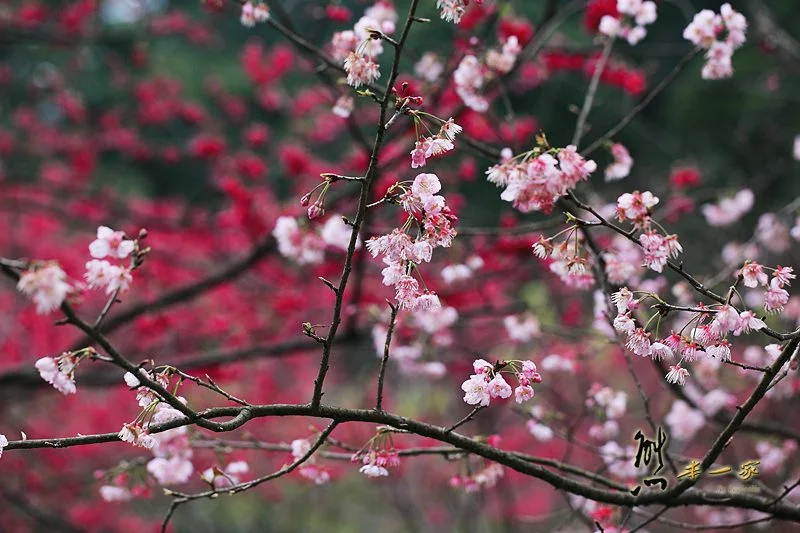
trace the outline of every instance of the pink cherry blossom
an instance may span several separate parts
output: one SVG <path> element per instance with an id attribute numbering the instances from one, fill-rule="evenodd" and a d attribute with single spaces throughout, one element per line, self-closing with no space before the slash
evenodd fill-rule
<path id="1" fill-rule="evenodd" d="M 108 257 L 119 259 L 125 259 L 134 249 L 134 241 L 125 239 L 125 233 L 120 231 L 115 231 L 108 227 L 104 226 L 100 226 L 97 230 L 97 238 L 89 245 L 89 249 L 91 256 L 97 259 L 101 259 Z"/>
<path id="2" fill-rule="evenodd" d="M 501 374 L 498 373 L 488 382 L 487 387 L 489 394 L 492 398 L 500 398 L 504 399 L 509 397 L 512 393 L 512 388 L 505 380 Z"/>
<path id="3" fill-rule="evenodd" d="M 526 402 L 534 397 L 534 390 L 531 386 L 527 385 L 520 385 L 514 389 L 515 401 L 519 404 Z"/>
<path id="4" fill-rule="evenodd" d="M 675 364 L 677 365 L 670 366 L 670 369 L 665 378 L 668 383 L 672 383 L 677 384 L 682 386 L 685 385 L 686 379 L 689 375 L 688 371 L 680 366 L 680 364 Z"/>
<path id="5" fill-rule="evenodd" d="M 17 289 L 34 301 L 38 314 L 47 314 L 60 306 L 72 290 L 72 286 L 66 281 L 67 275 L 56 263 L 49 263 L 42 265 L 35 265 L 22 274 L 17 284 Z"/>
<path id="6" fill-rule="evenodd" d="M 380 78 L 380 71 L 378 65 L 367 56 L 354 52 L 350 52 L 344 62 L 344 67 L 347 74 L 347 83 L 353 87 L 357 88 L 363 85 L 367 85 L 375 81 Z"/>
<path id="7" fill-rule="evenodd" d="M 465 393 L 464 402 L 470 405 L 488 406 L 491 398 L 488 388 L 488 383 L 484 376 L 480 374 L 474 374 L 460 386 Z"/>

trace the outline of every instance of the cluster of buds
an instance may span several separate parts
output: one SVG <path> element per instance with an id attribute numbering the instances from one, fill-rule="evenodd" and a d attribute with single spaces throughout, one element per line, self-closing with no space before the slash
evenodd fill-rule
<path id="1" fill-rule="evenodd" d="M 630 45 L 634 46 L 645 37 L 647 32 L 645 26 L 654 23 L 657 17 L 655 2 L 639 0 L 617 0 L 616 7 L 619 17 L 608 15 L 603 16 L 598 28 L 601 33 L 610 37 L 620 37 L 627 40 Z"/>
<path id="2" fill-rule="evenodd" d="M 703 79 L 721 79 L 733 76 L 732 59 L 733 52 L 743 45 L 746 38 L 747 22 L 744 16 L 734 10 L 728 2 L 721 6 L 719 15 L 706 8 L 695 15 L 692 21 L 684 30 L 683 37 L 702 49 L 707 50 L 705 57 L 706 61 L 701 74 Z"/>
<path id="3" fill-rule="evenodd" d="M 74 352 L 69 351 L 63 353 L 57 357 L 44 357 L 39 359 L 35 362 L 35 366 L 43 379 L 64 395 L 74 394 L 76 392 L 75 377 L 75 371 L 77 367 L 83 359 L 97 357 L 97 353 L 91 346 Z"/>
<path id="4" fill-rule="evenodd" d="M 264 2 L 258 1 L 254 3 L 248 0 L 242 6 L 240 18 L 240 23 L 244 26 L 249 28 L 253 27 L 257 23 L 263 23 L 270 19 L 269 7 Z"/>
<path id="5" fill-rule="evenodd" d="M 391 187 L 387 193 L 386 198 L 398 202 L 409 216 L 401 228 L 397 228 L 387 235 L 370 238 L 365 245 L 374 258 L 381 254 L 387 267 L 382 270 L 384 285 L 395 287 L 397 300 L 400 307 L 417 311 L 429 310 L 441 307 L 438 295 L 428 290 L 421 291 L 419 283 L 411 274 L 424 262 L 430 262 L 433 250 L 437 247 L 450 247 L 456 234 L 453 224 L 457 219 L 446 205 L 444 197 L 437 194 L 441 189 L 441 184 L 436 174 L 419 174 L 412 183 L 404 182 L 398 183 Z M 407 232 L 416 224 L 417 235 L 414 240 Z"/>
<path id="6" fill-rule="evenodd" d="M 441 121 L 441 126 L 439 132 L 434 135 L 429 130 L 429 135 L 425 136 L 419 136 L 420 127 L 427 127 L 423 120 L 419 116 L 425 113 L 419 112 L 412 113 L 417 134 L 417 138 L 414 149 L 410 152 L 411 156 L 411 168 L 418 168 L 426 165 L 428 159 L 445 153 L 451 151 L 454 147 L 453 141 L 456 135 L 462 131 L 461 126 L 455 124 L 452 118 L 445 121 L 429 115 L 431 117 Z"/>
<path id="7" fill-rule="evenodd" d="M 359 471 L 368 477 L 372 478 L 389 476 L 389 472 L 387 468 L 397 468 L 400 464 L 399 454 L 392 444 L 391 431 L 386 428 L 379 428 L 375 436 L 370 439 L 360 450 L 352 455 L 351 460 L 355 463 L 361 463 L 362 465 Z"/>
<path id="8" fill-rule="evenodd" d="M 347 74 L 347 83 L 355 88 L 372 83 L 380 77 L 380 71 L 376 59 L 383 51 L 382 41 L 387 35 L 394 32 L 397 19 L 397 14 L 391 2 L 384 0 L 380 0 L 368 9 L 355 25 L 353 29 L 335 33 L 332 40 L 332 56 L 339 61 L 343 61 L 344 67 Z"/>
<path id="9" fill-rule="evenodd" d="M 470 405 L 488 406 L 492 398 L 498 398 L 505 399 L 510 397 L 513 390 L 503 377 L 502 372 L 510 373 L 516 377 L 518 385 L 513 392 L 517 403 L 522 403 L 531 399 L 535 394 L 532 384 L 540 383 L 542 379 L 535 364 L 531 361 L 499 361 L 494 365 L 483 359 L 476 359 L 473 364 L 474 374 L 462 384 L 461 388 L 465 393 L 464 402 Z"/>
<path id="10" fill-rule="evenodd" d="M 512 203 L 514 207 L 524 213 L 539 211 L 549 214 L 558 198 L 565 195 L 581 181 L 588 179 L 589 175 L 596 170 L 597 164 L 593 161 L 584 159 L 577 151 L 576 146 L 570 145 L 565 148 L 547 148 L 545 138 L 541 135 L 538 141 L 543 145 L 513 157 L 510 151 L 504 150 L 504 161 L 489 168 L 486 173 L 488 181 L 506 189 L 501 194 L 501 199 Z"/>

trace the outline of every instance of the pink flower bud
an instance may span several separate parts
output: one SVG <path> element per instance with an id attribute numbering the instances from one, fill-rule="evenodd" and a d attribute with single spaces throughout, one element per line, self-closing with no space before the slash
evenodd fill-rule
<path id="1" fill-rule="evenodd" d="M 312 220 L 320 217 L 324 215 L 325 211 L 323 206 L 320 202 L 316 202 L 308 208 L 308 217 Z"/>

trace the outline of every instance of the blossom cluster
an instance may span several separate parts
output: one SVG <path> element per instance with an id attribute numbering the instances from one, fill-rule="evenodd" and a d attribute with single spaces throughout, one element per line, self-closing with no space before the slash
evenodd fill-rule
<path id="1" fill-rule="evenodd" d="M 201 479 L 216 489 L 229 487 L 239 484 L 242 480 L 242 475 L 249 473 L 249 466 L 247 462 L 241 460 L 228 463 L 223 469 L 216 466 L 211 467 L 203 471 L 200 475 Z"/>
<path id="2" fill-rule="evenodd" d="M 166 370 L 154 375 L 143 369 L 138 369 L 139 376 L 127 371 L 123 378 L 127 386 L 137 393 L 136 397 L 138 405 L 143 409 L 133 422 L 124 424 L 118 435 L 121 440 L 130 444 L 148 449 L 152 449 L 158 446 L 158 440 L 149 433 L 149 427 L 153 422 L 158 423 L 167 422 L 164 418 L 177 413 L 177 417 L 184 417 L 181 413 L 165 404 L 159 396 L 151 389 L 141 384 L 140 377 L 144 377 L 161 385 L 166 388 L 169 384 L 169 377 Z M 156 416 L 163 409 L 171 409 L 164 415 Z"/>
<path id="3" fill-rule="evenodd" d="M 673 331 L 665 338 L 651 341 L 651 333 L 644 327 L 638 327 L 632 315 L 637 310 L 644 299 L 655 296 L 647 294 L 637 298 L 626 286 L 612 295 L 612 300 L 616 307 L 617 313 L 613 323 L 615 330 L 627 336 L 626 347 L 634 354 L 659 360 L 672 360 L 677 356 L 681 357 L 677 365 L 671 366 L 666 378 L 668 382 L 683 385 L 689 374 L 687 370 L 681 366 L 681 362 L 694 362 L 705 357 L 716 359 L 723 362 L 731 359 L 730 343 L 726 337 L 731 333 L 736 336 L 766 328 L 766 323 L 749 310 L 740 312 L 730 304 L 720 305 L 714 308 L 698 307 L 696 314 L 687 325 L 693 325 L 693 329 L 686 335 Z M 788 272 L 784 271 L 782 283 L 789 283 L 786 275 L 794 277 L 789 268 Z"/>
<path id="4" fill-rule="evenodd" d="M 463 263 L 450 264 L 442 267 L 440 274 L 444 282 L 448 285 L 467 280 L 473 277 L 474 273 L 484 267 L 484 261 L 479 255 L 473 255 Z"/>
<path id="5" fill-rule="evenodd" d="M 638 239 L 644 253 L 643 259 L 645 266 L 657 272 L 661 273 L 671 257 L 675 258 L 683 251 L 676 234 L 663 235 L 653 225 L 651 216 L 653 208 L 660 200 L 648 191 L 643 192 L 635 191 L 631 193 L 625 193 L 618 198 L 616 208 L 617 216 L 620 221 L 630 220 L 636 228 L 642 231 Z"/>
<path id="6" fill-rule="evenodd" d="M 517 403 L 522 403 L 533 398 L 535 393 L 532 384 L 540 383 L 543 379 L 532 361 L 511 361 L 499 363 L 495 366 L 483 359 L 476 359 L 473 364 L 474 374 L 462 384 L 461 388 L 465 393 L 463 400 L 470 405 L 489 406 L 491 398 L 498 398 L 505 399 L 510 397 L 513 390 L 503 377 L 501 372 L 506 369 L 516 377 L 518 385 L 513 391 Z"/>
<path id="7" fill-rule="evenodd" d="M 517 37 L 511 34 L 504 42 L 500 50 L 491 49 L 487 52 L 485 61 L 487 66 L 494 71 L 500 74 L 506 74 L 511 71 L 518 57 L 522 50 L 521 46 Z"/>
<path id="8" fill-rule="evenodd" d="M 75 378 L 75 370 L 83 359 L 92 357 L 97 354 L 93 348 L 90 347 L 74 352 L 69 351 L 63 353 L 59 356 L 55 357 L 46 356 L 39 359 L 35 362 L 35 366 L 43 380 L 50 384 L 57 390 L 65 395 L 74 394 L 76 391 Z"/>
<path id="9" fill-rule="evenodd" d="M 633 163 L 633 159 L 625 146 L 619 143 L 615 143 L 609 148 L 614 159 L 613 163 L 606 167 L 604 175 L 606 182 L 617 181 L 627 177 L 630 173 Z"/>
<path id="10" fill-rule="evenodd" d="M 627 407 L 627 394 L 622 391 L 616 391 L 606 386 L 595 383 L 590 389 L 585 404 L 588 408 L 597 410 L 607 419 L 619 419 L 625 414 Z"/>
<path id="11" fill-rule="evenodd" d="M 597 164 L 592 160 L 586 160 L 578 153 L 574 144 L 562 149 L 551 149 L 543 153 L 538 149 L 512 157 L 508 152 L 504 161 L 489 168 L 486 172 L 488 181 L 499 187 L 505 187 L 500 198 L 511 203 L 514 207 L 525 213 L 536 211 L 551 212 L 556 200 L 574 188 L 579 181 L 588 179 L 589 175 L 596 170 Z"/>
<path id="12" fill-rule="evenodd" d="M 373 257 L 383 256 L 383 261 L 387 265 L 382 272 L 384 285 L 395 287 L 399 308 L 421 311 L 442 307 L 436 292 L 421 289 L 418 281 L 411 275 L 422 262 L 430 262 L 435 247 L 450 247 L 456 234 L 453 223 L 457 220 L 445 203 L 444 197 L 437 194 L 441 189 L 440 179 L 434 174 L 419 174 L 409 186 L 405 183 L 398 183 L 386 194 L 394 194 L 404 210 L 409 216 L 401 228 L 396 228 L 389 234 L 371 238 L 366 243 L 366 247 Z M 407 232 L 415 223 L 417 227 L 417 235 L 414 240 Z"/>
<path id="13" fill-rule="evenodd" d="M 629 44 L 633 46 L 645 38 L 647 32 L 645 26 L 654 23 L 657 17 L 655 2 L 639 0 L 618 0 L 616 5 L 619 16 L 605 15 L 600 19 L 599 32 L 610 37 L 620 37 L 626 39 Z"/>
<path id="14" fill-rule="evenodd" d="M 495 486 L 499 480 L 504 477 L 504 471 L 502 465 L 495 463 L 491 463 L 482 469 L 472 474 L 457 476 L 453 476 L 450 480 L 451 487 L 457 488 L 461 488 L 468 493 L 473 493 L 485 488 L 491 488 Z"/>
<path id="15" fill-rule="evenodd" d="M 783 267 L 779 265 L 773 269 L 765 266 L 753 261 L 747 261 L 740 270 L 736 272 L 736 276 L 741 276 L 745 286 L 751 288 L 756 288 L 760 286 L 766 287 L 767 289 L 764 295 L 764 308 L 767 313 L 779 313 L 783 311 L 785 306 L 789 300 L 789 295 L 784 287 L 790 285 L 791 280 L 796 278 L 792 267 Z M 766 271 L 772 269 L 772 275 L 771 280 Z"/>
<path id="16" fill-rule="evenodd" d="M 416 312 L 410 315 L 410 322 L 401 315 L 396 318 L 396 324 L 390 347 L 391 360 L 397 363 L 401 372 L 406 375 L 418 377 L 422 376 L 435 379 L 444 377 L 447 371 L 445 365 L 439 360 L 430 360 L 426 355 L 434 354 L 444 347 L 451 346 L 454 340 L 451 328 L 458 320 L 458 312 L 452 307 L 444 306 L 440 308 Z M 382 321 L 375 324 L 372 329 L 372 335 L 377 357 L 384 357 L 389 317 L 385 316 Z"/>
<path id="17" fill-rule="evenodd" d="M 725 3 L 720 8 L 720 15 L 706 8 L 696 14 L 691 22 L 684 30 L 683 37 L 702 49 L 708 50 L 705 55 L 706 61 L 701 74 L 703 79 L 721 79 L 733 76 L 732 59 L 733 52 L 743 45 L 746 38 L 747 22 L 744 16 L 733 9 L 729 3 Z"/>
<path id="18" fill-rule="evenodd" d="M 397 19 L 397 14 L 392 3 L 386 0 L 380 0 L 365 11 L 364 15 L 357 21 L 353 29 L 335 33 L 332 39 L 332 55 L 335 60 L 342 61 L 347 75 L 347 83 L 355 88 L 372 83 L 380 78 L 380 71 L 376 59 L 383 52 L 382 35 L 394 33 Z"/>
<path id="19" fill-rule="evenodd" d="M 352 463 L 361 463 L 362 465 L 359 471 L 368 477 L 372 478 L 389 476 L 389 472 L 388 468 L 397 468 L 400 464 L 400 460 L 399 455 L 393 444 L 391 431 L 385 427 L 379 427 L 376 434 L 371 438 L 367 442 L 362 448 L 354 453 L 351 457 Z"/>
<path id="20" fill-rule="evenodd" d="M 311 481 L 317 485 L 324 484 L 330 480 L 330 473 L 326 467 L 316 464 L 316 456 L 310 455 L 298 468 L 298 472 L 300 476 Z M 308 439 L 294 439 L 291 444 L 291 454 L 293 462 L 299 461 L 308 454 L 312 447 L 312 442 Z"/>
<path id="21" fill-rule="evenodd" d="M 748 212 L 754 206 L 754 194 L 750 189 L 746 188 L 739 191 L 731 197 L 721 198 L 717 204 L 706 204 L 701 207 L 701 211 L 707 222 L 710 226 L 718 227 L 731 225 L 737 221 Z"/>
<path id="22" fill-rule="evenodd" d="M 490 103 L 482 93 L 483 88 L 489 76 L 488 70 L 475 55 L 469 54 L 462 58 L 453 74 L 453 78 L 456 92 L 466 106 L 476 112 L 483 113 L 487 111 Z"/>
<path id="23" fill-rule="evenodd" d="M 440 11 L 440 15 L 441 19 L 455 24 L 459 24 L 469 4 L 470 0 L 437 0 L 437 7 Z M 478 4 L 481 4 L 483 0 L 476 0 Z"/>
<path id="24" fill-rule="evenodd" d="M 262 23 L 267 21 L 270 17 L 269 9 L 267 5 L 259 0 L 255 4 L 249 0 L 242 4 L 240 19 L 240 23 L 244 26 L 249 28 L 254 27 L 256 23 Z"/>
<path id="25" fill-rule="evenodd" d="M 530 314 L 522 315 L 510 315 L 505 317 L 503 321 L 506 331 L 510 339 L 517 342 L 524 343 L 531 341 L 534 338 L 541 336 L 541 327 L 538 319 L 534 316 Z"/>
<path id="26" fill-rule="evenodd" d="M 393 449 L 371 449 L 366 452 L 358 452 L 352 456 L 352 461 L 356 463 L 363 463 L 359 471 L 368 477 L 384 477 L 389 475 L 388 467 L 396 467 L 400 465 L 400 460 L 397 451 Z"/>
<path id="27" fill-rule="evenodd" d="M 147 464 L 146 469 L 159 485 L 164 486 L 187 483 L 194 472 L 194 466 L 192 462 L 193 450 L 190 444 L 187 426 L 181 426 L 162 432 L 153 434 L 149 436 L 154 444 L 150 449 L 154 457 Z M 182 413 L 163 402 L 156 405 L 151 424 L 162 424 L 185 417 Z"/>
<path id="28" fill-rule="evenodd" d="M 32 299 L 39 314 L 46 314 L 59 307 L 73 290 L 72 286 L 67 280 L 67 275 L 56 262 L 41 263 L 36 261 L 30 268 L 21 275 L 16 288 Z"/>
<path id="29" fill-rule="evenodd" d="M 127 291 L 132 281 L 131 268 L 120 262 L 136 250 L 136 241 L 126 239 L 124 233 L 101 225 L 97 231 L 97 237 L 89 246 L 90 255 L 94 258 L 86 263 L 85 279 L 89 288 L 96 289 L 106 289 L 107 294 Z M 68 297 L 79 292 L 84 286 L 68 282 L 66 274 L 57 263 L 51 261 L 45 262 L 34 261 L 21 275 L 17 285 L 18 290 L 33 300 L 36 305 L 37 313 L 46 314 L 61 306 Z M 120 264 L 112 264 L 105 258 L 119 260 Z M 140 235 L 146 235 L 143 229 Z"/>
<path id="30" fill-rule="evenodd" d="M 333 214 L 320 228 L 302 227 L 294 217 L 288 216 L 282 216 L 277 219 L 273 232 L 281 255 L 301 265 L 321 263 L 324 259 L 324 253 L 327 245 L 332 248 L 347 251 L 352 231 L 339 215 Z M 356 248 L 360 248 L 361 242 L 357 239 Z"/>
<path id="31" fill-rule="evenodd" d="M 411 152 L 411 167 L 414 168 L 425 166 L 429 158 L 443 154 L 454 149 L 453 141 L 456 135 L 462 131 L 462 128 L 451 119 L 442 122 L 439 132 L 435 135 L 418 137 L 413 150 Z M 415 114 L 415 123 L 418 120 Z"/>
<path id="32" fill-rule="evenodd" d="M 89 287 L 95 289 L 105 288 L 107 294 L 111 294 L 116 291 L 123 292 L 128 290 L 132 281 L 131 269 L 120 262 L 128 257 L 135 249 L 136 242 L 125 238 L 124 232 L 114 230 L 105 226 L 100 226 L 97 231 L 97 238 L 89 245 L 90 255 L 94 258 L 86 263 L 86 272 L 84 277 Z M 119 260 L 119 264 L 112 264 L 108 259 Z"/>
<path id="33" fill-rule="evenodd" d="M 479 113 L 487 112 L 489 105 L 489 100 L 482 94 L 486 83 L 495 76 L 509 73 L 513 68 L 522 49 L 517 37 L 512 35 L 504 41 L 500 50 L 490 49 L 482 60 L 473 54 L 468 54 L 463 57 L 453 74 L 453 78 L 456 93 L 467 107 Z"/>

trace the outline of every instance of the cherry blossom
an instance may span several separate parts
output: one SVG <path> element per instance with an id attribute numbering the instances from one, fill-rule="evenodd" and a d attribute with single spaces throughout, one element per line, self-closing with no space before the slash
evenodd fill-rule
<path id="1" fill-rule="evenodd" d="M 100 226 L 97 230 L 97 239 L 92 242 L 89 246 L 90 253 L 93 258 L 100 259 L 107 257 L 119 259 L 124 259 L 133 252 L 135 243 L 131 240 L 125 239 L 125 233 L 120 231 L 115 231 L 108 227 L 104 226 Z"/>
<path id="2" fill-rule="evenodd" d="M 708 224 L 715 227 L 727 226 L 736 222 L 752 208 L 754 201 L 754 195 L 750 189 L 742 189 L 733 196 L 721 199 L 718 204 L 705 204 L 700 208 Z"/>
<path id="3" fill-rule="evenodd" d="M 367 56 L 354 52 L 350 52 L 344 62 L 344 67 L 347 74 L 347 83 L 355 88 L 372 83 L 381 77 L 378 65 Z"/>
<path id="4" fill-rule="evenodd" d="M 519 342 L 528 342 L 534 338 L 539 337 L 541 333 L 539 322 L 533 315 L 524 315 L 520 316 L 514 315 L 510 315 L 504 318 L 504 325 L 509 336 L 513 340 Z"/>
<path id="5" fill-rule="evenodd" d="M 268 7 L 260 1 L 255 4 L 247 0 L 242 6 L 240 18 L 240 23 L 244 26 L 249 28 L 253 27 L 257 23 L 262 23 L 267 21 L 270 16 Z"/>
<path id="6" fill-rule="evenodd" d="M 124 502 L 133 499 L 133 495 L 128 488 L 110 485 L 104 485 L 99 488 L 99 493 L 104 502 Z"/>
<path id="7" fill-rule="evenodd" d="M 627 40 L 630 45 L 634 46 L 646 36 L 645 26 L 654 23 L 657 17 L 656 10 L 656 3 L 652 1 L 632 0 L 617 0 L 616 7 L 619 14 L 619 18 L 609 15 L 604 15 L 601 19 L 598 27 L 599 32 L 609 37 L 621 37 Z"/>
<path id="8" fill-rule="evenodd" d="M 75 352 L 65 352 L 56 358 L 50 357 L 42 357 L 35 362 L 35 366 L 43 380 L 50 384 L 57 390 L 65 395 L 76 394 L 75 375 L 75 371 L 81 360 L 94 354 L 94 350 L 89 348 Z"/>
<path id="9" fill-rule="evenodd" d="M 685 385 L 686 379 L 689 375 L 688 371 L 680 366 L 680 364 L 675 364 L 677 365 L 670 366 L 670 370 L 667 374 L 665 378 L 667 382 L 677 384 L 682 386 Z"/>
<path id="10" fill-rule="evenodd" d="M 606 182 L 621 180 L 629 175 L 633 164 L 633 160 L 625 146 L 619 143 L 614 143 L 611 147 L 611 153 L 614 159 L 613 163 L 607 167 L 604 174 Z"/>
<path id="11" fill-rule="evenodd" d="M 487 171 L 487 180 L 505 189 L 501 194 L 501 199 L 510 202 L 522 212 L 541 211 L 548 213 L 552 210 L 555 200 L 575 187 L 579 181 L 586 180 L 597 167 L 593 160 L 586 160 L 578 154 L 574 145 L 565 148 L 556 150 L 557 154 L 545 153 L 534 157 L 533 152 L 521 155 L 511 161 L 490 167 Z"/>
<path id="12" fill-rule="evenodd" d="M 436 82 L 444 72 L 444 66 L 436 53 L 432 52 L 425 52 L 420 59 L 415 65 L 414 69 L 416 75 L 430 83 Z"/>
<path id="13" fill-rule="evenodd" d="M 156 442 L 146 429 L 135 423 L 125 423 L 120 431 L 118 435 L 119 439 L 132 445 L 150 449 L 154 448 L 157 444 Z"/>
<path id="14" fill-rule="evenodd" d="M 16 288 L 32 299 L 36 305 L 37 313 L 46 314 L 51 312 L 62 304 L 74 287 L 67 282 L 66 274 L 57 263 L 35 264 L 21 275 Z"/>
<path id="15" fill-rule="evenodd" d="M 440 15 L 443 20 L 457 24 L 462 21 L 461 19 L 465 12 L 469 0 L 437 0 L 437 8 L 441 11 Z"/>
<path id="16" fill-rule="evenodd" d="M 721 79 L 731 77 L 733 73 L 732 62 L 732 56 L 734 51 L 744 44 L 747 22 L 744 16 L 732 9 L 730 3 L 726 3 L 721 6 L 719 15 L 708 9 L 703 10 L 695 15 L 693 21 L 684 29 L 683 37 L 702 49 L 706 49 L 706 62 L 702 71 L 702 79 Z M 719 39 L 724 35 L 724 40 Z"/>
<path id="17" fill-rule="evenodd" d="M 692 408 L 684 401 L 679 399 L 674 401 L 670 410 L 665 417 L 664 422 L 670 427 L 670 436 L 675 439 L 683 441 L 687 441 L 693 438 L 696 433 L 706 425 L 705 417 L 702 411 Z"/>
<path id="18" fill-rule="evenodd" d="M 338 97 L 331 111 L 336 115 L 342 118 L 348 118 L 353 111 L 354 107 L 354 101 L 352 97 L 345 95 Z"/>

